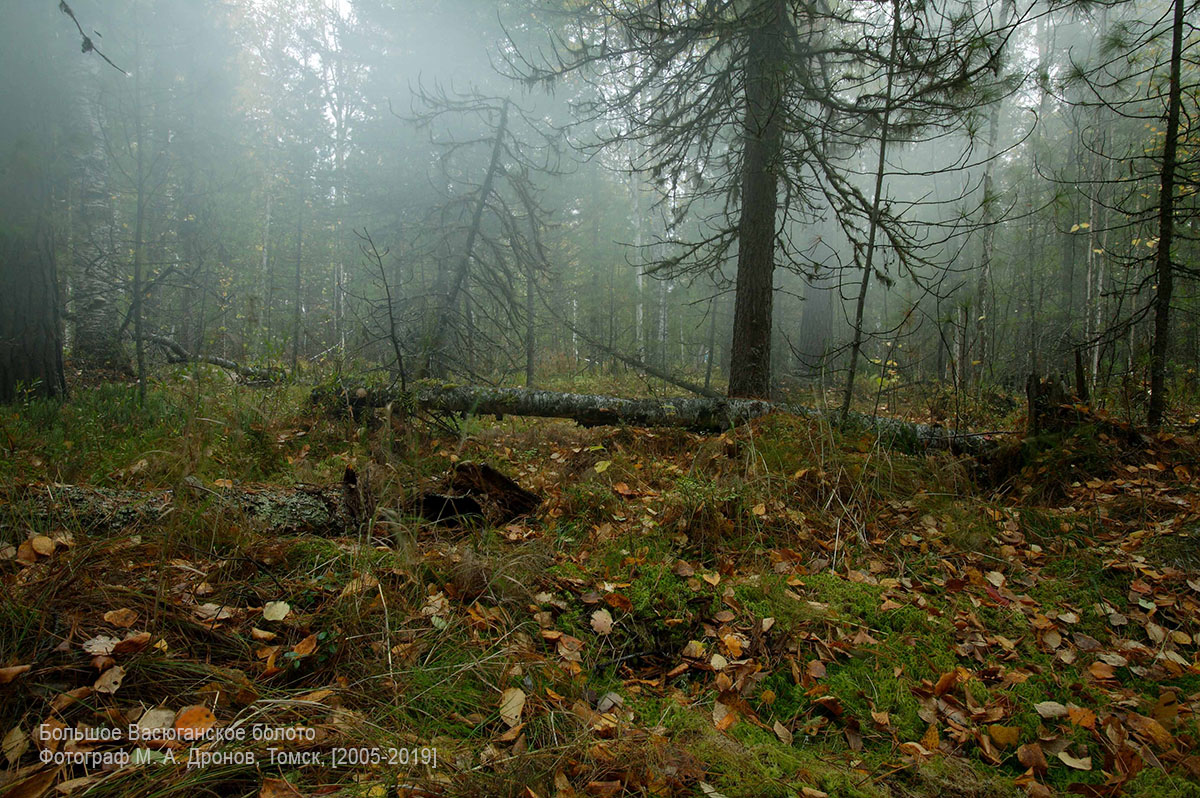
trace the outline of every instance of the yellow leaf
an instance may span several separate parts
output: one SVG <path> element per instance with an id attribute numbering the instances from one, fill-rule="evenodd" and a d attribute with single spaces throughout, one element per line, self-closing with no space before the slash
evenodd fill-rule
<path id="1" fill-rule="evenodd" d="M 519 688 L 508 688 L 502 692 L 500 700 L 499 711 L 501 718 L 508 727 L 514 727 L 518 724 L 526 701 L 526 694 Z"/>

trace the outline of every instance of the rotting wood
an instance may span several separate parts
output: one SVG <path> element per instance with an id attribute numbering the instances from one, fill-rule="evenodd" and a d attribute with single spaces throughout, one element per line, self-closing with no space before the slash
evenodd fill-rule
<path id="1" fill-rule="evenodd" d="M 472 516 L 486 518 L 489 522 L 499 525 L 531 512 L 542 503 L 542 497 L 523 488 L 515 481 L 485 463 L 459 462 L 446 480 L 446 490 L 426 493 L 418 498 L 415 510 L 428 520 L 442 524 L 456 524 Z"/>

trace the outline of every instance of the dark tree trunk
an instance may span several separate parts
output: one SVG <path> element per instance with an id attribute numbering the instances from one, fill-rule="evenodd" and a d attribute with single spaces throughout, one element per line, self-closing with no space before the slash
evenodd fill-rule
<path id="1" fill-rule="evenodd" d="M 1150 378 L 1151 390 L 1148 411 L 1148 424 L 1152 429 L 1161 425 L 1166 406 L 1166 366 L 1170 332 L 1170 306 L 1173 289 L 1173 276 L 1171 258 L 1174 229 L 1174 191 L 1181 106 L 1181 58 L 1184 21 L 1183 0 L 1175 0 L 1174 5 L 1168 110 L 1160 184 L 1159 215 L 1159 239 L 1156 256 L 1156 271 L 1157 285 L 1154 303 L 1154 338 L 1151 350 Z"/>
<path id="2" fill-rule="evenodd" d="M 784 41 L 786 6 L 781 0 L 768 0 L 757 5 L 752 13 L 757 16 L 749 36 L 745 81 L 745 111 L 742 161 L 741 214 L 738 230 L 738 258 L 729 390 L 729 397 L 767 398 L 770 393 L 774 254 L 778 200 L 778 165 L 781 148 L 781 105 L 783 97 Z"/>
<path id="3" fill-rule="evenodd" d="M 10 230 L 0 233 L 0 402 L 11 402 L 24 392 L 44 397 L 64 396 L 66 391 L 63 373 L 61 328 L 60 324 L 56 267 L 48 236 L 44 233 Z"/>

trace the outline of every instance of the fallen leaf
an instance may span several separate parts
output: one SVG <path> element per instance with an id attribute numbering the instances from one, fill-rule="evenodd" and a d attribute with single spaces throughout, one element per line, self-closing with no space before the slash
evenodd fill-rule
<path id="1" fill-rule="evenodd" d="M 82 643 L 82 647 L 86 652 L 95 656 L 100 656 L 111 655 L 116 644 L 120 641 L 113 637 L 105 635 L 98 635 Z"/>
<path id="2" fill-rule="evenodd" d="M 1077 770 L 1088 771 L 1092 770 L 1092 761 L 1090 757 L 1075 757 L 1064 750 L 1057 754 L 1058 759 L 1069 767 Z"/>
<path id="3" fill-rule="evenodd" d="M 140 730 L 147 732 L 173 728 L 175 725 L 176 711 L 163 707 L 157 707 L 146 711 L 137 721 L 137 725 Z"/>
<path id="4" fill-rule="evenodd" d="M 290 612 L 290 605 L 284 601 L 271 601 L 266 603 L 263 609 L 263 619 L 274 622 L 283 620 Z"/>
<path id="5" fill-rule="evenodd" d="M 218 621 L 227 619 L 232 617 L 233 613 L 231 609 L 221 604 L 209 602 L 199 606 L 192 612 L 202 620 L 211 621 Z"/>
<path id="6" fill-rule="evenodd" d="M 258 794 L 258 798 L 301 798 L 302 794 L 290 783 L 283 779 L 273 778 L 264 778 Z"/>
<path id="7" fill-rule="evenodd" d="M 591 616 L 590 625 L 595 632 L 601 635 L 606 635 L 611 633 L 613 628 L 613 618 L 607 609 L 602 608 L 593 612 Z"/>
<path id="8" fill-rule="evenodd" d="M 30 747 L 30 738 L 20 726 L 15 726 L 0 741 L 0 750 L 10 765 L 15 765 L 17 761 Z"/>
<path id="9" fill-rule="evenodd" d="M 513 687 L 503 691 L 500 698 L 499 711 L 502 721 L 510 727 L 517 726 L 526 702 L 526 695 L 522 689 Z"/>
<path id="10" fill-rule="evenodd" d="M 48 556 L 52 555 L 56 547 L 55 541 L 51 538 L 45 535 L 37 535 L 30 539 L 30 545 L 36 553 L 42 556 Z"/>
<path id="11" fill-rule="evenodd" d="M 10 683 L 23 674 L 29 671 L 33 666 L 28 664 L 0 668 L 0 685 L 6 684 Z"/>
<path id="12" fill-rule="evenodd" d="M 105 622 L 120 628 L 130 628 L 136 621 L 139 615 L 135 610 L 126 608 L 116 610 L 112 610 L 105 613 L 103 617 Z"/>
<path id="13" fill-rule="evenodd" d="M 1092 710 L 1073 706 L 1068 708 L 1068 720 L 1074 725 L 1084 728 L 1090 729 L 1094 728 L 1097 719 L 1095 714 Z"/>
<path id="14" fill-rule="evenodd" d="M 1069 714 L 1066 706 L 1058 702 L 1052 701 L 1044 701 L 1034 705 L 1035 711 L 1044 719 L 1052 719 L 1065 717 Z"/>
<path id="15" fill-rule="evenodd" d="M 174 727 L 180 740 L 193 740 L 201 738 L 204 734 L 216 724 L 216 718 L 209 708 L 203 705 L 191 705 L 180 710 L 175 718 Z"/>
<path id="16" fill-rule="evenodd" d="M 1130 713 L 1126 718 L 1126 725 L 1138 736 L 1148 740 L 1155 746 L 1161 749 L 1166 749 L 1172 747 L 1175 741 L 1173 735 L 1160 723 L 1155 719 L 1134 713 Z"/>
<path id="17" fill-rule="evenodd" d="M 776 720 L 772 727 L 774 732 L 781 742 L 789 746 L 793 744 L 793 734 L 780 721 Z"/>
<path id="18" fill-rule="evenodd" d="M 346 584 L 338 597 L 343 598 L 365 592 L 379 586 L 380 582 L 372 573 L 365 573 L 352 579 Z"/>
<path id="19" fill-rule="evenodd" d="M 317 634 L 310 634 L 299 642 L 293 648 L 293 653 L 300 658 L 304 658 L 309 656 L 314 653 L 317 648 L 318 642 Z"/>
<path id="20" fill-rule="evenodd" d="M 597 474 L 601 474 L 605 472 L 612 464 L 612 462 L 608 460 L 602 460 L 595 463 L 593 467 Z"/>
<path id="21" fill-rule="evenodd" d="M 1048 764 L 1040 745 L 1036 742 L 1024 744 L 1017 751 L 1017 758 L 1021 765 L 1037 772 L 1045 772 L 1048 768 Z"/>
<path id="22" fill-rule="evenodd" d="M 113 655 L 124 655 L 134 653 L 143 649 L 149 644 L 151 637 L 149 632 L 141 631 L 143 632 L 131 632 L 126 634 L 125 638 L 117 642 L 113 646 L 112 651 Z"/>
<path id="23" fill-rule="evenodd" d="M 3 783 L 1 797 L 6 798 L 39 798 L 44 795 L 52 788 L 60 773 L 62 767 L 51 767 L 38 770 L 21 779 Z"/>
<path id="24" fill-rule="evenodd" d="M 120 665 L 114 665 L 103 672 L 93 685 L 93 689 L 98 693 L 113 694 L 119 689 L 125 675 L 125 671 Z"/>
<path id="25" fill-rule="evenodd" d="M 1015 745 L 1019 742 L 1020 734 L 1020 729 L 1016 727 L 997 724 L 992 724 L 987 727 L 989 735 L 994 742 L 1001 748 Z"/>

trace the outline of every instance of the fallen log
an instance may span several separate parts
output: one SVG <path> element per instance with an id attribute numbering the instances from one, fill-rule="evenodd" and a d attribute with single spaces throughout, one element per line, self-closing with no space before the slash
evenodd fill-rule
<path id="1" fill-rule="evenodd" d="M 177 363 L 200 362 L 211 364 L 234 372 L 244 379 L 263 382 L 278 382 L 286 379 L 287 374 L 282 368 L 248 366 L 222 357 L 205 354 L 194 354 L 189 352 L 179 343 L 168 337 L 152 333 L 142 335 L 146 340 L 159 346 L 166 350 L 169 362 Z"/>
<path id="2" fill-rule="evenodd" d="M 275 533 L 333 535 L 356 532 L 374 518 L 377 506 L 368 481 L 347 466 L 340 486 L 264 487 L 209 486 L 190 476 L 176 489 L 150 490 L 112 489 L 60 483 L 41 483 L 11 489 L 0 496 L 0 506 L 23 519 L 34 518 L 82 532 L 112 532 L 133 526 L 162 524 L 177 510 L 199 506 L 222 515 L 223 520 L 245 522 Z M 441 524 L 459 524 L 465 516 L 476 516 L 493 524 L 503 524 L 533 511 L 543 499 L 485 463 L 458 463 L 442 481 L 445 493 L 424 493 L 415 497 L 407 506 L 412 513 Z M 0 510 L 0 525 L 7 514 Z"/>
<path id="3" fill-rule="evenodd" d="M 361 519 L 353 503 L 346 500 L 349 493 L 346 486 L 286 488 L 266 487 L 261 488 L 209 487 L 189 477 L 178 489 L 152 490 L 113 489 L 58 483 L 35 484 L 13 489 L 5 504 L 54 524 L 67 525 L 74 530 L 89 532 L 107 532 L 144 524 L 160 524 L 181 507 L 207 501 L 216 512 L 232 514 L 279 533 L 337 534 L 356 528 Z"/>
<path id="4" fill-rule="evenodd" d="M 364 409 L 389 405 L 413 406 L 429 411 L 469 415 L 524 416 L 571 419 L 584 426 L 621 425 L 656 427 L 680 427 L 699 432 L 721 432 L 771 413 L 783 413 L 816 418 L 825 415 L 821 411 L 799 405 L 775 403 L 760 400 L 700 397 L 681 397 L 658 399 L 637 399 L 512 388 L 425 385 L 410 393 L 362 388 L 336 392 L 314 391 L 313 402 L 328 402 L 333 396 L 358 417 Z M 987 448 L 988 436 L 984 434 L 953 435 L 943 427 L 851 412 L 846 420 L 849 426 L 874 432 L 885 446 L 912 453 L 935 449 L 945 449 L 974 454 Z"/>

